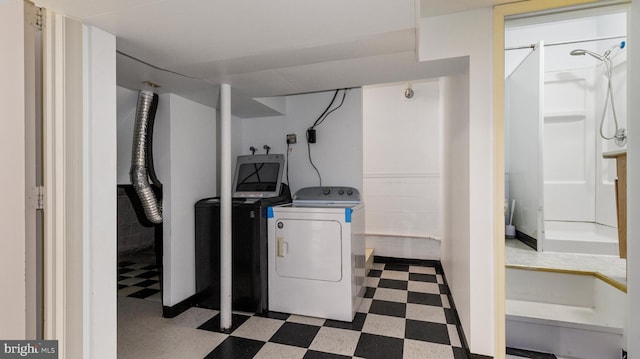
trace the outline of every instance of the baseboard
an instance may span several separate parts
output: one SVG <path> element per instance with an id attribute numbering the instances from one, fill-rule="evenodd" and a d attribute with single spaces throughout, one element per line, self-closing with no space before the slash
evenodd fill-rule
<path id="1" fill-rule="evenodd" d="M 468 354 L 469 359 L 493 359 L 493 357 L 492 356 L 488 356 L 477 354 L 469 353 L 471 354 Z"/>
<path id="2" fill-rule="evenodd" d="M 553 354 L 538 352 L 507 347 L 506 350 L 506 354 L 512 355 L 525 358 L 544 359 L 557 359 L 557 357 Z"/>
<path id="3" fill-rule="evenodd" d="M 467 355 L 467 357 L 472 358 L 466 337 L 462 329 L 462 325 L 455 305 L 455 301 L 454 301 L 450 290 L 448 290 L 447 295 L 451 309 L 455 315 L 455 322 L 458 332 L 461 344 Z M 442 276 L 443 282 L 446 287 L 450 289 L 446 276 L 442 268 L 441 263 L 439 271 Z"/>
<path id="4" fill-rule="evenodd" d="M 366 234 L 366 248 L 374 248 L 377 255 L 398 258 L 422 259 L 427 260 L 440 260 L 440 240 L 432 238 L 425 238 L 398 236 L 394 236 L 371 234 Z"/>
<path id="5" fill-rule="evenodd" d="M 182 301 L 172 306 L 163 306 L 163 311 L 162 316 L 165 318 L 173 318 L 179 315 L 191 307 L 196 305 L 198 301 L 199 295 L 195 294 L 189 297 Z"/>
<path id="6" fill-rule="evenodd" d="M 468 359 L 491 359 L 494 357 L 477 354 L 471 353 L 466 337 L 462 329 L 462 326 L 455 303 L 450 290 L 448 290 L 447 295 L 449 302 L 451 308 L 455 314 L 455 322 L 462 347 L 466 354 Z M 440 261 L 436 261 L 438 262 L 437 270 L 438 274 L 442 275 L 443 282 L 446 288 L 449 288 L 448 282 Z"/>
<path id="7" fill-rule="evenodd" d="M 537 239 L 530 236 L 522 232 L 516 230 L 516 239 L 520 240 L 520 241 L 533 249 L 537 251 Z"/>
<path id="8" fill-rule="evenodd" d="M 414 265 L 418 265 L 436 267 L 436 274 L 443 274 L 443 270 L 440 260 L 413 259 L 401 258 L 396 257 L 382 256 L 374 255 L 374 263 L 396 263 Z"/>

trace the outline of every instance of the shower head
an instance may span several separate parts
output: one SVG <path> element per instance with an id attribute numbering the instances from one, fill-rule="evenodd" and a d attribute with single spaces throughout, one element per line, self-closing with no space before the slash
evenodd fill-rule
<path id="1" fill-rule="evenodd" d="M 596 53 L 592 52 L 588 50 L 580 49 L 575 49 L 570 52 L 570 55 L 575 56 L 583 55 L 587 54 L 601 61 L 604 61 L 605 57 Z"/>
<path id="2" fill-rule="evenodd" d="M 606 51 L 601 55 L 588 50 L 580 49 L 571 50 L 570 55 L 575 56 L 583 55 L 587 54 L 601 61 L 609 60 L 609 57 L 614 50 L 619 49 L 623 49 L 626 47 L 626 43 L 627 42 L 623 41 L 617 44 L 616 44 Z"/>

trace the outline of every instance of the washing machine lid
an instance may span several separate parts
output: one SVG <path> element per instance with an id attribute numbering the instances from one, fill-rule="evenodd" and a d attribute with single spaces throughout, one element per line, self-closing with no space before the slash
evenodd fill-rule
<path id="1" fill-rule="evenodd" d="M 280 154 L 262 154 L 260 155 L 248 155 L 238 156 L 236 163 L 236 169 L 232 189 L 233 187 L 233 198 L 254 198 L 256 199 L 277 197 L 281 195 L 282 176 L 284 169 L 284 155 Z"/>
<path id="2" fill-rule="evenodd" d="M 326 206 L 347 207 L 359 204 L 360 202 L 360 196 L 359 192 L 356 188 L 344 186 L 319 186 L 315 187 L 306 187 L 299 190 L 294 194 L 292 203 L 296 206 Z"/>

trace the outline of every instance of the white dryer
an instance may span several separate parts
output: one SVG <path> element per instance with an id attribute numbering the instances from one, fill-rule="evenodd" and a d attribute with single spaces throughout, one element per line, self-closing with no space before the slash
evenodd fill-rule
<path id="1" fill-rule="evenodd" d="M 268 226 L 269 310 L 288 313 L 345 321 L 352 321 L 364 295 L 365 265 L 364 206 L 360 201 L 358 190 L 350 187 L 308 187 L 300 190 L 294 195 L 292 204 L 268 207 Z"/>

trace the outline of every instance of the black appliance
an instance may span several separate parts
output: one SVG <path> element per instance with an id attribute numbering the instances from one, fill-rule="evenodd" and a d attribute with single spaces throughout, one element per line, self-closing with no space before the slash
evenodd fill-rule
<path id="1" fill-rule="evenodd" d="M 283 163 L 278 155 L 239 156 L 234 184 L 234 197 L 232 201 L 232 310 L 260 313 L 268 310 L 267 207 L 291 202 L 291 194 L 288 186 L 281 182 Z M 196 290 L 195 302 L 197 306 L 213 309 L 220 309 L 220 197 L 201 199 L 195 205 L 195 234 Z M 266 191 L 273 192 L 273 183 L 277 183 L 277 196 L 265 198 L 261 195 L 256 193 L 256 189 L 264 187 Z M 279 171 L 273 171 L 274 156 L 276 156 L 280 167 Z M 246 187 L 248 191 L 246 197 L 241 197 Z M 257 182 L 270 183 L 266 187 Z"/>

